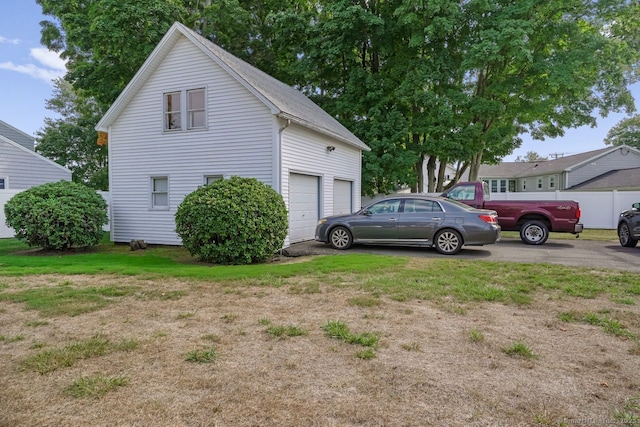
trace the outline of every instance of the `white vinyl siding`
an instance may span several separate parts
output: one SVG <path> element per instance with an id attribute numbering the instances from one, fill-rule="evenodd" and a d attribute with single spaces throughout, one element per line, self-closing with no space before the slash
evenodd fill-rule
<path id="1" fill-rule="evenodd" d="M 71 180 L 71 172 L 65 168 L 14 142 L 10 142 L 2 137 L 0 137 L 0 177 L 5 179 L 5 189 L 10 189 L 15 190 L 26 189 L 49 182 L 56 182 L 60 180 Z"/>
<path id="2" fill-rule="evenodd" d="M 203 177 L 217 171 L 224 171 L 225 176 L 249 176 L 273 186 L 274 138 L 275 120 L 268 108 L 243 86 L 190 42 L 182 37 L 110 128 L 110 191 L 112 198 L 112 239 L 117 242 L 127 242 L 133 239 L 143 239 L 149 243 L 166 244 L 181 244 L 175 230 L 175 210 L 185 196 L 203 185 Z M 174 91 L 190 90 L 196 88 L 206 88 L 206 129 L 192 132 L 163 132 L 163 94 Z M 148 210 L 149 176 L 170 176 L 169 210 Z"/>

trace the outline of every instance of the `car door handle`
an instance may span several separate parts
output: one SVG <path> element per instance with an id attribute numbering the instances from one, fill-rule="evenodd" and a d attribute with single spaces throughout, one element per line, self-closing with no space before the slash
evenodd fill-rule
<path id="1" fill-rule="evenodd" d="M 434 221 L 439 221 L 443 219 L 440 217 L 432 217 L 433 222 Z"/>
<path id="2" fill-rule="evenodd" d="M 397 221 L 397 218 L 389 218 L 388 221 Z"/>

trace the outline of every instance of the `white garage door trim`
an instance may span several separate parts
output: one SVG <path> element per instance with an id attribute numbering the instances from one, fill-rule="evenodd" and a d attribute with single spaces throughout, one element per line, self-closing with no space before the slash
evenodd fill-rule
<path id="1" fill-rule="evenodd" d="M 344 214 L 350 214 L 353 210 L 353 186 L 352 181 L 334 179 L 333 192 L 333 215 Z"/>
<path id="2" fill-rule="evenodd" d="M 318 176 L 295 173 L 290 173 L 289 180 L 289 239 L 290 243 L 294 243 L 314 239 L 315 235 L 315 228 L 318 222 L 320 205 L 319 192 L 320 180 Z"/>

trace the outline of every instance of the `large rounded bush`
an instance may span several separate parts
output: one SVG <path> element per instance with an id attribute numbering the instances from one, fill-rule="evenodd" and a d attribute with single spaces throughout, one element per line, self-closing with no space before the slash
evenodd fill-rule
<path id="1" fill-rule="evenodd" d="M 80 184 L 67 181 L 61 181 L 36 186 L 15 195 L 5 205 L 6 224 L 15 230 L 17 238 L 25 242 L 30 246 L 48 249 L 61 250 L 73 248 L 84 248 L 98 244 L 104 233 L 102 227 L 108 222 L 107 211 L 107 204 L 104 199 L 93 190 Z"/>
<path id="2" fill-rule="evenodd" d="M 187 196 L 179 206 L 175 215 L 176 231 L 191 254 L 206 262 L 229 264 L 244 264 L 264 262 L 282 247 L 287 233 L 288 224 L 286 207 L 282 198 L 276 191 L 254 178 L 233 177 L 230 179 L 217 181 L 209 185 L 201 187 Z"/>

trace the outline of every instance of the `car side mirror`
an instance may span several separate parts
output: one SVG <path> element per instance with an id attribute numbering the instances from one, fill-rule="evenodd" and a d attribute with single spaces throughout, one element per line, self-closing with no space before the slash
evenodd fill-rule
<path id="1" fill-rule="evenodd" d="M 633 209 L 640 209 L 640 202 L 636 202 L 638 203 L 633 203 L 632 206 Z"/>
<path id="2" fill-rule="evenodd" d="M 361 214 L 366 216 L 371 215 L 370 211 L 367 209 L 365 208 L 361 210 L 360 214 Z"/>

